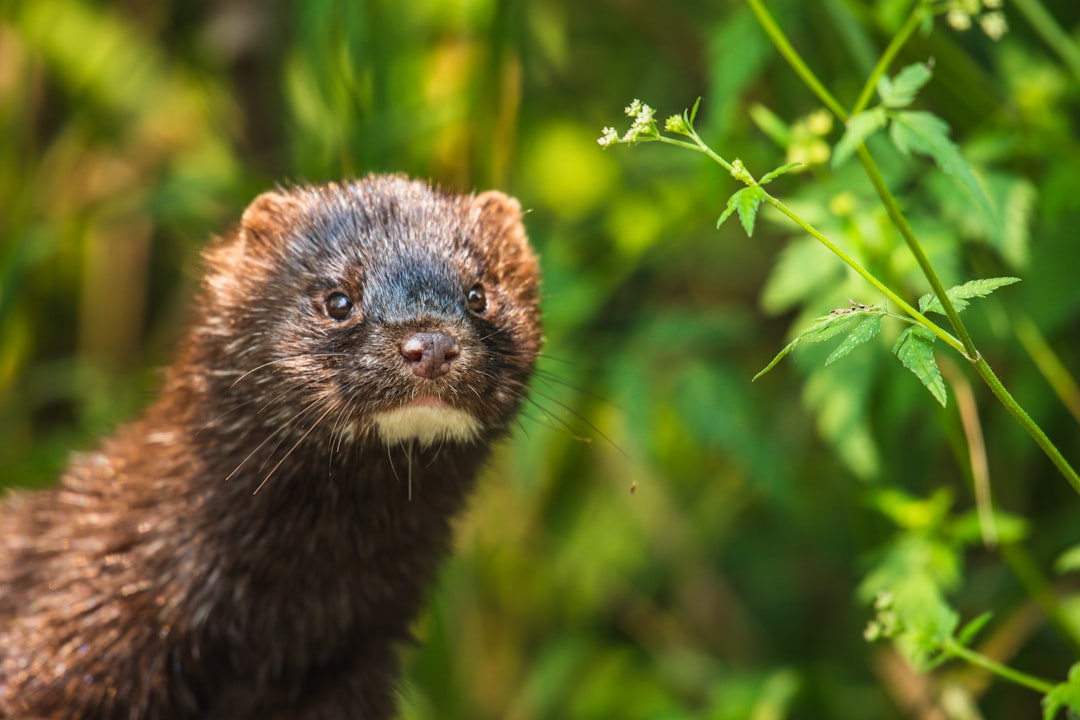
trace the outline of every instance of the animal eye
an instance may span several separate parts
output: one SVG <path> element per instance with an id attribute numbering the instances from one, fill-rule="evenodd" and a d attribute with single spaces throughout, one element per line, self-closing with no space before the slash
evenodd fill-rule
<path id="1" fill-rule="evenodd" d="M 343 293 L 337 292 L 331 294 L 326 298 L 325 307 L 327 315 L 333 319 L 340 321 L 345 320 L 351 314 L 353 307 L 353 303 L 351 299 Z"/>
<path id="2" fill-rule="evenodd" d="M 480 314 L 484 312 L 487 308 L 487 300 L 484 288 L 481 284 L 477 284 L 468 290 L 466 297 L 469 310 L 475 313 Z"/>

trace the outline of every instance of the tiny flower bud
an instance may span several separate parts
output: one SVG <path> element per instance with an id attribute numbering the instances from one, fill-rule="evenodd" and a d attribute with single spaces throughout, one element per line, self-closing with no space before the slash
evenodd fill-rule
<path id="1" fill-rule="evenodd" d="M 668 132 L 685 134 L 689 131 L 684 117 L 680 115 L 672 115 L 665 121 L 665 130 Z"/>
<path id="2" fill-rule="evenodd" d="M 980 25 L 983 31 L 991 40 L 996 41 L 1000 39 L 1008 30 L 1008 25 L 1005 16 L 1002 12 L 991 12 L 983 15 L 980 19 Z"/>
<path id="3" fill-rule="evenodd" d="M 833 119 L 831 114 L 825 110 L 819 110 L 810 114 L 806 119 L 806 124 L 807 128 L 812 135 L 823 136 L 827 134 L 832 130 L 833 124 Z"/>
<path id="4" fill-rule="evenodd" d="M 971 17 L 967 12 L 957 9 L 952 9 L 947 13 L 946 20 L 949 26 L 955 30 L 960 31 L 967 31 L 971 26 Z"/>

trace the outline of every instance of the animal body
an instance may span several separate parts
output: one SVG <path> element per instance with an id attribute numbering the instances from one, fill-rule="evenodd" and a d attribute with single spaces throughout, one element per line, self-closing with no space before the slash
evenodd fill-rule
<path id="1" fill-rule="evenodd" d="M 451 520 L 460 512 L 494 440 L 507 432 L 522 401 L 540 346 L 537 261 L 527 242 L 517 201 L 498 192 L 453 196 L 401 177 L 373 176 L 355 182 L 281 189 L 261 195 L 247 208 L 238 227 L 204 251 L 204 273 L 190 322 L 155 403 L 91 452 L 76 455 L 55 489 L 11 494 L 0 506 L 0 716 L 142 720 L 182 718 L 380 720 L 394 715 L 398 654 L 451 540 Z"/>

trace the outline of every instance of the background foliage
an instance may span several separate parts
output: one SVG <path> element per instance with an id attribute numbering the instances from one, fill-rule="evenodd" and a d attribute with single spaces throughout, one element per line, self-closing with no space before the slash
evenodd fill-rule
<path id="1" fill-rule="evenodd" d="M 657 147 L 601 150 L 594 140 L 634 96 L 675 114 L 703 97 L 697 125 L 710 144 L 761 173 L 793 158 L 813 163 L 808 173 L 783 177 L 769 188 L 914 299 L 928 291 L 855 162 L 831 169 L 827 153 L 844 128 L 821 123 L 818 103 L 784 63 L 742 2 L 437 0 L 345 2 L 7 0 L 0 18 L 0 484 L 39 485 L 52 481 L 72 449 L 85 448 L 147 402 L 183 321 L 201 244 L 236 220 L 247 200 L 274 183 L 393 171 L 429 177 L 452 189 L 500 187 L 521 197 L 544 266 L 547 349 L 523 431 L 502 449 L 460 529 L 457 555 L 447 567 L 412 650 L 403 717 L 426 718 L 1039 717 L 1039 695 L 954 663 L 920 676 L 888 645 L 863 640 L 875 587 L 930 576 L 964 621 L 994 611 L 977 644 L 985 655 L 1060 682 L 1077 656 L 1080 610 L 1075 577 L 1055 574 L 1055 559 L 1080 540 L 1080 502 L 1052 466 L 955 356 L 942 360 L 950 394 L 944 410 L 889 355 L 895 332 L 827 368 L 808 350 L 752 385 L 750 379 L 801 326 L 834 308 L 881 301 L 825 251 L 767 214 L 750 241 L 734 221 L 716 231 L 715 219 L 737 183 L 701 157 Z M 1080 461 L 1080 398 L 1067 372 L 1080 366 L 1080 169 L 1080 80 L 1008 2 L 1010 32 L 998 42 L 940 24 L 905 45 L 892 70 L 934 57 L 934 77 L 917 102 L 946 120 L 1004 214 L 991 228 L 933 164 L 871 146 L 948 286 L 976 276 L 1013 274 L 1024 279 L 964 313 L 992 366 L 1073 463 Z M 850 103 L 912 5 L 911 0 L 775 0 L 768 7 L 832 94 Z M 981 543 L 959 408 L 977 409 L 988 452 L 995 509 L 1010 514 L 997 549 Z M 1045 5 L 1061 26 L 1080 36 L 1080 5 L 1060 0 Z M 1043 373 L 1055 357 L 1066 371 L 1055 393 Z"/>

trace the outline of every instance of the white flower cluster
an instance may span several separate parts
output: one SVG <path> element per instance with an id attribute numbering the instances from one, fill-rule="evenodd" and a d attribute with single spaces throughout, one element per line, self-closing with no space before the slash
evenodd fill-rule
<path id="1" fill-rule="evenodd" d="M 655 109 L 635 98 L 632 103 L 624 109 L 625 114 L 634 120 L 627 132 L 620 138 L 616 130 L 611 127 L 603 127 L 601 136 L 598 140 L 598 144 L 605 148 L 616 143 L 633 143 L 645 136 L 654 136 L 658 134 L 655 125 Z"/>
<path id="2" fill-rule="evenodd" d="M 956 31 L 967 31 L 976 20 L 984 33 L 992 40 L 999 40 L 1008 30 L 1008 24 L 1004 14 L 1001 10 L 1004 0 L 952 0 L 946 15 L 946 22 Z"/>

